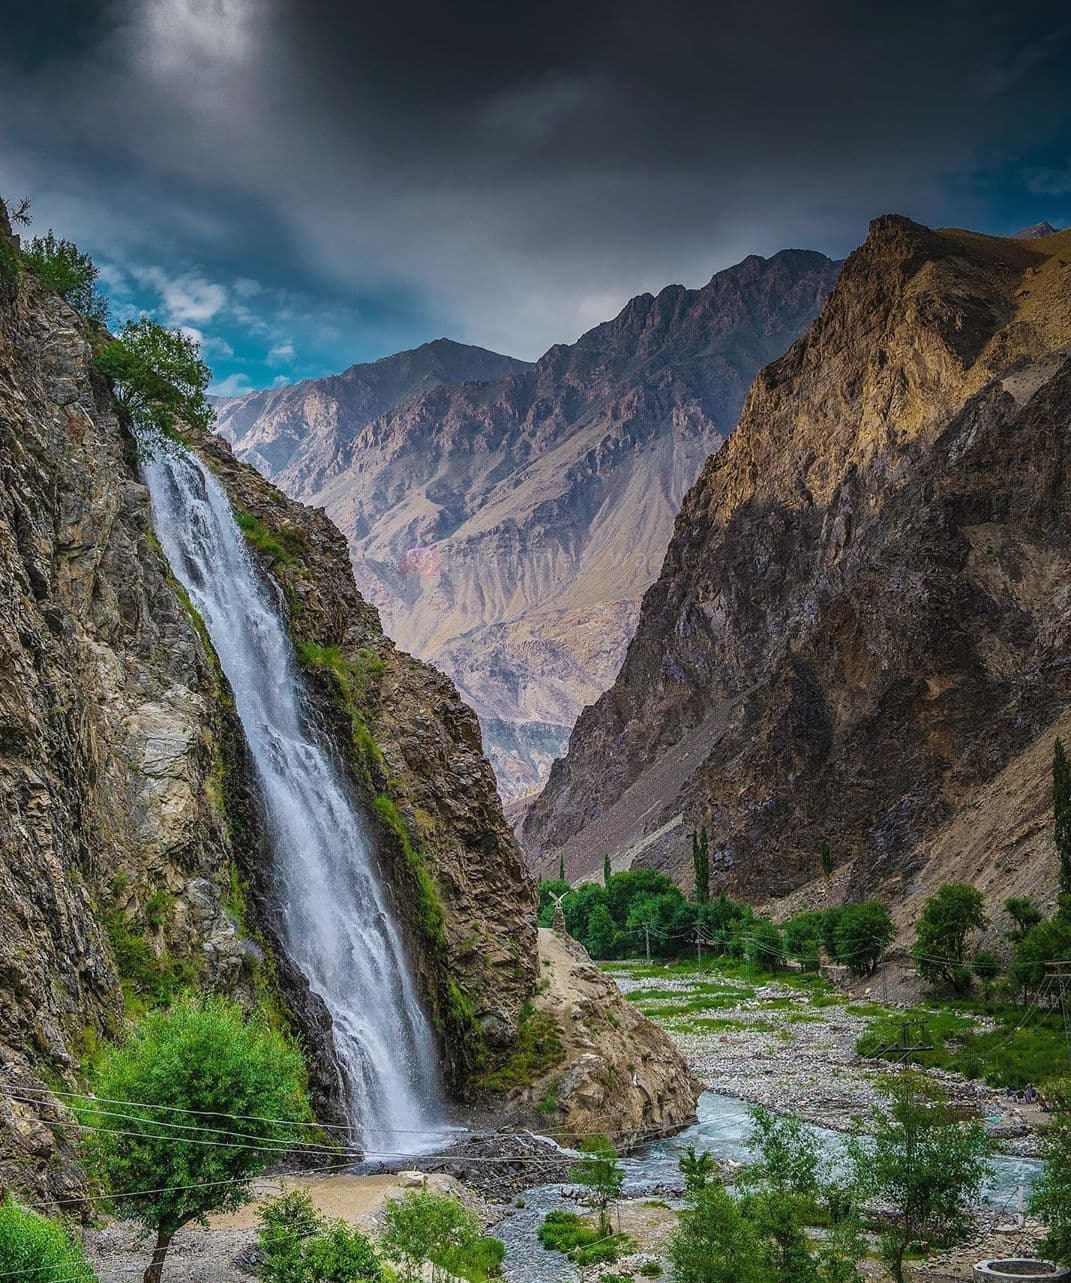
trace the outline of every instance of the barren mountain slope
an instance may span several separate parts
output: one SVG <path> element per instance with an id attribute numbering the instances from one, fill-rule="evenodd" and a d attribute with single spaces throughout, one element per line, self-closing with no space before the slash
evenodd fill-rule
<path id="1" fill-rule="evenodd" d="M 1021 243 L 956 231 L 934 232 L 897 216 L 875 220 L 866 244 L 849 259 L 829 303 L 806 337 L 758 377 L 736 433 L 709 463 L 682 508 L 662 574 L 645 598 L 638 630 L 615 686 L 583 715 L 524 827 L 530 857 L 550 868 L 563 850 L 573 874 L 592 868 L 608 848 L 620 865 L 637 856 L 688 878 L 687 833 L 700 822 L 710 826 L 720 881 L 759 897 L 788 891 L 811 875 L 823 837 L 841 861 L 852 860 L 855 888 L 906 884 L 938 831 L 1071 703 L 1066 651 L 1071 628 L 1071 551 L 1066 436 L 1071 416 L 1071 232 Z"/>
<path id="2" fill-rule="evenodd" d="M 275 480 L 304 501 L 324 506 L 349 539 L 358 584 L 382 611 L 385 626 L 401 645 L 449 672 L 478 713 L 503 795 L 514 798 L 538 787 L 582 706 L 596 698 L 613 678 L 634 625 L 641 593 L 658 573 L 675 514 L 707 455 L 734 425 L 749 384 L 760 365 L 784 351 L 811 320 L 836 277 L 837 266 L 819 254 L 788 250 L 770 259 L 750 258 L 694 291 L 677 286 L 632 300 L 618 317 L 583 336 L 575 345 L 553 347 L 535 366 L 493 381 L 434 387 L 408 398 L 370 423 L 353 427 L 343 406 L 334 406 L 337 448 L 329 462 L 320 448 L 295 455 Z"/>
<path id="3" fill-rule="evenodd" d="M 237 456 L 296 495 L 302 488 L 302 477 L 324 466 L 354 432 L 410 395 L 446 383 L 475 379 L 493 379 L 528 368 L 526 362 L 442 338 L 374 362 L 355 365 L 337 375 L 216 401 L 218 431 L 231 444 Z"/>

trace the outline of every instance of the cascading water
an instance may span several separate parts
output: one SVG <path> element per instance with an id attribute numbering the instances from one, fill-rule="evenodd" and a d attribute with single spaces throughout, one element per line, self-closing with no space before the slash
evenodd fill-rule
<path id="1" fill-rule="evenodd" d="M 402 940 L 388 907 L 368 834 L 334 760 L 306 714 L 304 695 L 275 596 L 256 568 L 221 485 L 192 454 L 160 446 L 142 466 L 150 492 L 154 526 L 172 569 L 200 612 L 233 693 L 262 794 L 271 849 L 273 882 L 282 917 L 283 946 L 330 1012 L 336 1057 L 354 1130 L 367 1151 L 412 1154 L 434 1146 L 443 1134 L 444 1106 L 434 1037 L 420 1002 Z"/>

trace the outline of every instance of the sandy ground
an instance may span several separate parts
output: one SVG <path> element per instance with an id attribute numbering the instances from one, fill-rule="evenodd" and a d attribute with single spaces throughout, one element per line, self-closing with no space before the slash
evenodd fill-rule
<path id="1" fill-rule="evenodd" d="M 258 1209 L 263 1200 L 276 1196 L 285 1187 L 307 1189 L 315 1206 L 324 1216 L 342 1219 L 372 1233 L 379 1228 L 385 1200 L 402 1196 L 407 1186 L 398 1175 L 335 1174 L 326 1176 L 304 1175 L 255 1181 L 253 1199 L 236 1212 L 211 1218 L 208 1227 L 187 1226 L 174 1237 L 164 1274 L 166 1283 L 248 1283 L 254 1276 L 249 1254 L 255 1246 Z M 101 1230 L 86 1230 L 82 1238 L 103 1283 L 131 1283 L 146 1267 L 152 1247 L 135 1226 L 112 1222 Z M 486 1221 L 494 1217 L 490 1209 L 451 1177 L 434 1174 L 427 1177 L 429 1189 L 456 1193 Z"/>

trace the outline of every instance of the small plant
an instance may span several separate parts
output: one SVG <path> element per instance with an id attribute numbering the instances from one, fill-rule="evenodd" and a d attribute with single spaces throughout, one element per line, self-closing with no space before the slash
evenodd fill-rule
<path id="1" fill-rule="evenodd" d="M 624 1172 L 618 1160 L 618 1152 L 607 1136 L 597 1134 L 584 1139 L 578 1147 L 582 1157 L 570 1171 L 570 1178 L 587 1189 L 598 1213 L 598 1227 L 601 1234 L 606 1235 L 610 1234 L 609 1206 L 620 1194 L 624 1181 Z"/>
<path id="2" fill-rule="evenodd" d="M 685 1187 L 688 1194 L 695 1195 L 705 1188 L 716 1169 L 716 1163 L 712 1154 L 708 1151 L 697 1152 L 694 1145 L 689 1145 L 679 1160 L 679 1169 L 685 1181 Z"/>
<path id="3" fill-rule="evenodd" d="M 663 1273 L 663 1266 L 657 1261 L 651 1260 L 643 1263 L 640 1268 L 639 1272 L 642 1276 L 650 1278 L 659 1278 Z"/>

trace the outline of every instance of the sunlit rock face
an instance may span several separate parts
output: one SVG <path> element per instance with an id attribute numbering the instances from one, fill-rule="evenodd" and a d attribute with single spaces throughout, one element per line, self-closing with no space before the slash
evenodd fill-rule
<path id="1" fill-rule="evenodd" d="M 634 298 L 616 318 L 588 332 L 576 344 L 555 346 L 533 367 L 457 375 L 467 382 L 448 383 L 446 361 L 437 367 L 437 381 L 370 415 L 373 397 L 353 395 L 351 374 L 249 396 L 220 406 L 220 430 L 239 452 L 291 494 L 326 509 L 348 538 L 358 585 L 380 608 L 386 629 L 401 646 L 447 671 L 477 712 L 503 797 L 516 800 L 539 789 L 578 715 L 612 683 L 636 623 L 642 593 L 658 574 L 679 505 L 709 454 L 733 428 L 756 370 L 785 351 L 811 321 L 836 278 L 838 266 L 816 252 L 786 251 L 767 260 L 752 256 L 695 291 L 678 286 Z M 425 349 L 403 355 L 413 367 Z"/>
<path id="2" fill-rule="evenodd" d="M 1052 727 L 1071 705 L 1066 651 L 1071 634 L 1069 493 L 1065 441 L 1071 402 L 1071 232 L 1009 239 L 930 229 L 892 215 L 875 221 L 865 244 L 848 259 L 827 305 L 804 339 L 758 375 L 737 428 L 685 498 L 661 574 L 644 599 L 636 635 L 613 688 L 580 717 L 568 749 L 527 818 L 523 837 L 536 868 L 556 869 L 560 856 L 573 876 L 599 867 L 606 851 L 618 867 L 634 860 L 664 868 L 691 885 L 690 832 L 706 824 L 719 884 L 759 899 L 791 891 L 816 876 L 820 843 L 828 841 L 855 895 L 881 890 L 896 904 L 917 885 L 920 868 L 940 859 L 998 902 L 1016 884 L 1022 893 L 1051 895 L 1055 868 L 1032 784 L 1051 749 Z M 1022 784 L 1003 795 L 1004 827 L 994 812 L 993 784 L 1006 769 Z M 986 816 L 987 843 L 971 833 L 970 818 Z"/>

